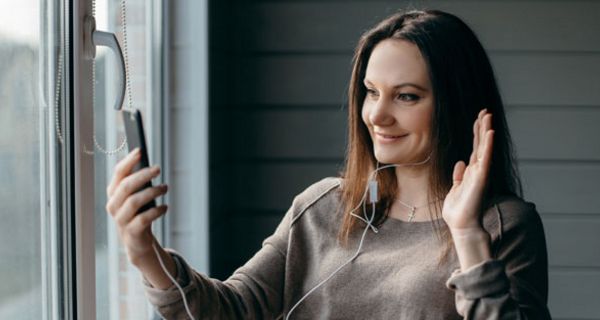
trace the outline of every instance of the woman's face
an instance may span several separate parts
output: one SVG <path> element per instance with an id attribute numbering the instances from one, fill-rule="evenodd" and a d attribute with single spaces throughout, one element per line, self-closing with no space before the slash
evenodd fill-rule
<path id="1" fill-rule="evenodd" d="M 362 119 L 369 131 L 374 147 L 374 153 L 377 160 L 381 163 L 387 164 L 396 163 L 412 163 L 422 161 L 428 156 L 431 150 L 430 145 L 431 123 L 434 99 L 427 70 L 427 66 L 417 46 L 404 40 L 386 39 L 377 44 L 373 50 L 368 62 L 364 82 L 367 91 L 362 110 Z"/>

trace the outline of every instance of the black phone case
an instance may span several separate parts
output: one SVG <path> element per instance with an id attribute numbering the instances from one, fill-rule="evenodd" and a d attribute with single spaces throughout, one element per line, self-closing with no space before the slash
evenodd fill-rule
<path id="1" fill-rule="evenodd" d="M 129 152 L 139 147 L 141 152 L 141 161 L 134 167 L 132 172 L 135 172 L 149 166 L 149 161 L 141 113 L 137 108 L 133 112 L 126 110 L 122 111 L 123 120 L 128 147 Z M 153 198 L 151 201 L 147 203 L 138 210 L 138 214 L 151 208 L 157 206 Z M 152 186 L 152 182 L 147 182 L 143 187 L 138 190 L 139 191 Z"/>

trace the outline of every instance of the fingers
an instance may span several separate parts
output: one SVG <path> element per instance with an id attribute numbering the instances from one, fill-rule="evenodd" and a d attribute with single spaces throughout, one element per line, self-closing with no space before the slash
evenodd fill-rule
<path id="1" fill-rule="evenodd" d="M 167 212 L 168 206 L 166 205 L 162 205 L 152 208 L 137 215 L 132 219 L 127 228 L 130 235 L 135 236 L 140 236 L 144 231 L 150 227 L 153 221 L 157 219 L 163 215 Z"/>
<path id="2" fill-rule="evenodd" d="M 487 112 L 485 108 L 479 115 L 477 120 L 479 128 L 478 129 L 478 144 L 476 153 L 477 157 L 476 161 L 481 164 L 481 168 L 483 168 L 483 173 L 486 177 L 491 164 L 492 155 L 493 151 L 493 140 L 495 132 L 492 128 L 492 119 L 493 115 Z"/>
<path id="3" fill-rule="evenodd" d="M 118 212 L 115 216 L 115 219 L 119 225 L 124 226 L 128 224 L 135 217 L 138 212 L 140 208 L 152 200 L 158 197 L 163 195 L 167 192 L 168 188 L 166 185 L 161 185 L 159 186 L 145 189 L 134 194 L 128 197 L 120 208 Z"/>
<path id="4" fill-rule="evenodd" d="M 137 148 L 131 152 L 115 166 L 114 174 L 112 178 L 110 183 L 107 188 L 107 196 L 111 197 L 121 180 L 131 173 L 134 166 L 140 161 L 141 157 L 141 153 L 139 148 Z"/>
<path id="5" fill-rule="evenodd" d="M 487 168 L 486 169 L 485 171 L 487 175 L 487 170 L 488 170 L 491 164 L 492 155 L 493 151 L 493 139 L 495 134 L 495 130 L 490 130 L 486 132 L 485 137 L 485 150 L 482 157 L 482 162 L 483 168 Z"/>
<path id="6" fill-rule="evenodd" d="M 481 111 L 479 121 L 480 122 L 479 129 L 479 140 L 480 142 L 478 148 L 478 153 L 477 155 L 478 161 L 481 160 L 485 152 L 485 145 L 484 140 L 486 133 L 491 127 L 491 114 L 488 114 L 486 110 L 485 113 L 481 114 Z"/>
<path id="7" fill-rule="evenodd" d="M 483 112 L 479 112 L 479 143 L 478 150 L 482 150 L 483 149 L 483 145 L 484 137 L 486 132 L 490 127 L 489 120 L 492 115 L 488 113 L 486 109 L 482 109 L 484 110 Z M 482 157 L 478 157 L 476 158 L 480 158 Z"/>
<path id="8" fill-rule="evenodd" d="M 113 192 L 111 197 L 109 197 L 106 208 L 110 213 L 114 215 L 128 197 L 132 194 L 138 191 L 147 183 L 160 174 L 160 167 L 149 167 L 151 168 L 146 168 L 127 176 L 123 179 L 122 179 Z"/>
<path id="9" fill-rule="evenodd" d="M 479 112 L 477 119 L 474 121 L 473 130 L 473 135 L 474 137 L 473 142 L 473 146 L 471 156 L 469 160 L 469 164 L 474 163 L 476 162 L 479 157 L 479 151 L 481 142 L 481 138 L 482 120 L 483 116 L 487 113 L 487 109 L 485 108 Z"/>
<path id="10" fill-rule="evenodd" d="M 479 115 L 478 117 L 475 121 L 473 127 L 473 144 L 471 156 L 469 160 L 469 164 L 474 163 L 476 159 L 476 154 L 478 149 L 479 141 Z"/>

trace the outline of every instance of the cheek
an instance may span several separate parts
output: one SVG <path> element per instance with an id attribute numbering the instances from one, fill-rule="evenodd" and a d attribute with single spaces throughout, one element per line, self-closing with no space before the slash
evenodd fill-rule
<path id="1" fill-rule="evenodd" d="M 415 131 L 426 133 L 430 132 L 431 126 L 431 122 L 433 114 L 433 108 L 430 106 L 420 110 L 412 115 L 411 120 L 412 126 Z"/>
<path id="2" fill-rule="evenodd" d="M 415 129 L 421 132 L 425 133 L 430 131 L 430 118 L 431 118 L 429 114 L 419 114 L 415 117 L 414 121 L 415 125 Z"/>

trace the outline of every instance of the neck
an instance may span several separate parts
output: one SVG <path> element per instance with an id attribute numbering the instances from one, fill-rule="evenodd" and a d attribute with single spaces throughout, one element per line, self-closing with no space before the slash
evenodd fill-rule
<path id="1" fill-rule="evenodd" d="M 422 165 L 418 166 L 400 167 L 395 167 L 398 188 L 398 192 L 396 198 L 397 199 L 413 206 L 421 206 L 429 202 L 428 197 L 429 189 L 430 167 L 431 166 Z"/>
<path id="2" fill-rule="evenodd" d="M 428 202 L 434 199 L 428 199 L 429 182 L 430 172 L 429 167 L 421 166 L 417 167 L 395 167 L 398 186 L 398 192 L 395 198 L 410 206 L 417 207 L 414 215 L 411 219 L 411 209 L 395 200 L 391 205 L 389 215 L 393 218 L 405 221 L 410 221 L 414 222 L 427 221 L 430 219 L 430 215 L 428 206 Z"/>

